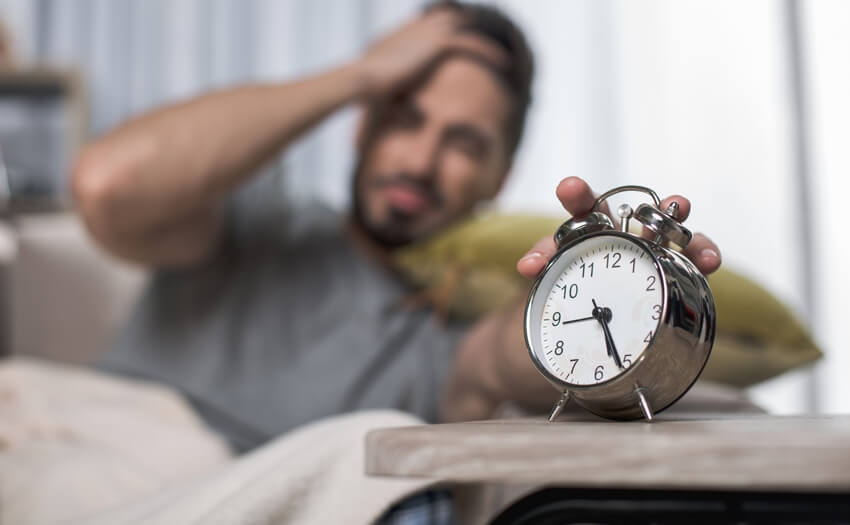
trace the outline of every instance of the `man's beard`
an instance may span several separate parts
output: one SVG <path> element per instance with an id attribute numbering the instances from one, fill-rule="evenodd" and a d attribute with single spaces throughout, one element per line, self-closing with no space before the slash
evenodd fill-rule
<path id="1" fill-rule="evenodd" d="M 357 225 L 373 240 L 380 246 L 391 249 L 407 245 L 419 239 L 420 235 L 416 235 L 413 229 L 417 216 L 392 207 L 388 211 L 388 215 L 384 221 L 380 222 L 372 220 L 368 215 L 367 206 L 365 200 L 368 192 L 396 184 L 407 185 L 422 193 L 432 207 L 442 206 L 444 200 L 434 185 L 434 177 L 430 175 L 423 177 L 414 176 L 407 173 L 397 173 L 393 175 L 383 175 L 369 181 L 362 181 L 364 165 L 362 156 L 358 161 L 352 180 L 353 217 Z"/>

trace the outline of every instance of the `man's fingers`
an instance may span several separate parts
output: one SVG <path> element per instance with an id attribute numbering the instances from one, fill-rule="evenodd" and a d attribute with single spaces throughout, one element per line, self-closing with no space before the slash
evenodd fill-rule
<path id="1" fill-rule="evenodd" d="M 403 37 L 409 38 L 413 36 L 417 37 L 426 34 L 448 35 L 457 29 L 462 20 L 460 13 L 455 10 L 453 10 L 443 8 L 430 11 L 421 17 L 414 19 L 386 36 L 382 40 L 396 39 Z"/>
<path id="2" fill-rule="evenodd" d="M 660 208 L 665 212 L 672 202 L 676 202 L 679 207 L 676 216 L 677 221 L 681 223 L 686 220 L 690 213 L 690 201 L 684 197 L 678 195 L 674 195 L 661 200 Z M 656 237 L 656 233 L 647 228 L 641 228 L 641 235 L 643 238 L 652 240 Z"/>
<path id="3" fill-rule="evenodd" d="M 673 201 L 677 202 L 679 207 L 676 218 L 680 222 L 686 220 L 690 213 L 691 206 L 689 200 L 680 195 L 674 195 L 662 200 L 661 209 L 666 211 L 666 210 Z"/>
<path id="4" fill-rule="evenodd" d="M 595 201 L 595 197 L 587 183 L 578 177 L 568 177 L 561 181 L 556 190 L 556 195 L 566 210 L 573 215 L 581 215 L 590 211 Z M 537 277 L 557 250 L 554 238 L 550 236 L 540 240 L 517 262 L 517 269 L 522 275 L 530 279 Z"/>
<path id="5" fill-rule="evenodd" d="M 692 261 L 703 274 L 707 275 L 713 273 L 720 267 L 722 260 L 719 249 L 716 244 L 703 234 L 696 233 L 689 244 L 682 252 L 688 259 Z M 689 200 L 679 195 L 675 195 L 662 200 L 662 209 L 666 210 L 673 201 L 677 202 L 679 206 L 679 210 L 676 218 L 680 222 L 684 221 L 689 217 L 691 207 Z"/>
<path id="6" fill-rule="evenodd" d="M 703 234 L 696 233 L 689 244 L 682 252 L 688 259 L 692 261 L 703 274 L 707 275 L 714 272 L 720 267 L 722 260 L 719 250 L 715 243 Z M 678 202 L 679 208 L 676 218 L 679 222 L 683 222 L 688 218 L 691 208 L 689 200 L 682 196 L 678 195 L 674 195 L 667 198 L 662 201 L 662 209 L 666 210 L 673 201 Z"/>
<path id="7" fill-rule="evenodd" d="M 508 63 L 508 55 L 494 43 L 484 38 L 468 33 L 459 33 L 450 38 L 446 44 L 444 53 L 458 52 L 470 54 L 480 57 L 486 61 L 497 67 L 505 67 Z"/>
<path id="8" fill-rule="evenodd" d="M 596 198 L 588 184 L 580 178 L 576 177 L 567 177 L 558 184 L 556 191 L 556 195 L 566 210 L 573 216 L 586 214 L 591 210 Z"/>
<path id="9" fill-rule="evenodd" d="M 556 190 L 556 195 L 564 207 L 571 215 L 576 216 L 583 215 L 591 211 L 596 200 L 597 196 L 583 179 L 576 177 L 569 177 L 562 180 L 559 184 Z M 601 203 L 598 210 L 612 218 L 616 227 L 619 223 L 617 218 L 611 216 L 609 207 L 607 201 Z"/>
<path id="10" fill-rule="evenodd" d="M 580 215 L 588 213 L 592 208 L 596 198 L 588 184 L 580 178 L 576 177 L 569 177 L 562 180 L 557 187 L 556 192 L 558 198 L 569 213 L 573 215 Z M 691 209 L 690 201 L 681 195 L 674 195 L 662 200 L 662 209 L 665 210 L 674 201 L 678 203 L 679 209 L 677 216 L 678 221 L 682 222 L 687 219 Z M 608 214 L 607 202 L 602 204 L 602 211 Z"/>
<path id="11" fill-rule="evenodd" d="M 532 280 L 537 277 L 557 250 L 554 240 L 552 236 L 547 236 L 539 241 L 518 261 L 517 266 L 518 271 L 524 276 Z"/>
<path id="12" fill-rule="evenodd" d="M 720 266 L 722 261 L 719 250 L 715 243 L 701 233 L 697 233 L 685 249 L 684 248 L 683 254 L 694 263 L 703 274 L 707 275 L 717 270 Z"/>
<path id="13" fill-rule="evenodd" d="M 455 28 L 463 19 L 463 15 L 461 11 L 450 6 L 444 5 L 437 5 L 432 8 L 427 9 L 424 15 L 419 18 L 412 21 L 408 25 L 433 23 L 442 24 L 450 24 Z"/>
<path id="14" fill-rule="evenodd" d="M 574 216 L 583 215 L 591 211 L 596 200 L 596 197 L 587 183 L 579 177 L 568 177 L 561 181 L 556 190 L 557 197 L 568 212 Z M 721 264 L 721 258 L 719 250 L 715 244 L 703 234 L 695 234 L 683 254 L 695 264 L 700 271 L 707 275 L 717 270 Z M 517 264 L 517 268 L 522 275 L 529 278 L 536 278 L 557 250 L 553 238 L 545 238 L 538 242 Z M 679 222 L 683 222 L 688 218 L 691 208 L 690 201 L 681 195 L 673 195 L 662 200 L 662 209 L 666 210 L 672 202 L 676 202 L 679 208 L 676 217 Z M 600 206 L 602 213 L 608 213 L 608 207 L 604 203 Z"/>
<path id="15" fill-rule="evenodd" d="M 719 250 L 715 243 L 701 233 L 697 233 L 682 253 L 692 261 L 703 274 L 707 275 L 714 272 L 720 267 L 722 260 Z M 537 277 L 557 250 L 553 237 L 545 237 L 536 243 L 517 263 L 517 269 L 522 275 L 530 279 Z"/>

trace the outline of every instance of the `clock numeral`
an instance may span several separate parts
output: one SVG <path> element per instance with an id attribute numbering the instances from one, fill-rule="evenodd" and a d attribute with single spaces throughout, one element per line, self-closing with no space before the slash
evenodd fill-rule
<path id="1" fill-rule="evenodd" d="M 586 269 L 589 270 L 589 276 L 593 278 L 594 264 L 595 263 L 589 263 L 591 264 L 587 265 L 583 263 L 580 267 L 582 271 L 582 278 L 584 278 L 585 277 Z"/>
<path id="2" fill-rule="evenodd" d="M 651 275 L 647 277 L 648 285 L 646 288 L 646 291 L 655 291 L 654 285 L 656 281 L 656 277 Z"/>
<path id="3" fill-rule="evenodd" d="M 572 365 L 568 374 L 569 375 L 571 375 L 574 371 L 579 361 L 579 359 L 570 359 L 570 362 L 572 362 Z"/>
<path id="4" fill-rule="evenodd" d="M 563 354 L 564 352 L 564 342 L 563 340 L 559 340 L 556 344 L 554 351 L 555 355 L 559 356 Z"/>
<path id="5" fill-rule="evenodd" d="M 661 315 L 661 311 L 662 311 L 661 305 L 657 304 L 653 306 L 653 309 L 654 313 L 651 318 L 653 320 L 659 320 Z"/>
<path id="6" fill-rule="evenodd" d="M 631 354 L 625 354 L 623 357 L 622 362 L 625 367 L 630 367 L 632 364 L 631 358 Z"/>
<path id="7" fill-rule="evenodd" d="M 652 339 L 653 335 L 653 333 L 651 330 L 646 336 L 643 341 L 644 342 L 646 343 L 650 343 Z"/>
<path id="8" fill-rule="evenodd" d="M 616 268 L 620 268 L 621 253 L 616 252 L 612 254 L 607 254 L 603 257 L 606 262 L 606 268 L 609 268 L 609 266 L 609 262 L 614 261 L 610 266 L 610 268 Z M 610 256 L 610 261 L 609 259 Z"/>
<path id="9" fill-rule="evenodd" d="M 636 262 L 636 258 L 632 258 L 634 259 L 631 259 L 630 263 L 632 266 L 632 273 L 635 273 Z"/>
<path id="10" fill-rule="evenodd" d="M 604 375 L 604 369 L 603 365 L 598 365 L 600 366 L 597 366 L 594 372 L 594 377 L 596 381 L 603 379 Z"/>
<path id="11" fill-rule="evenodd" d="M 552 326 L 557 326 L 560 324 L 561 320 L 561 313 L 559 312 L 554 312 L 552 316 Z"/>
<path id="12" fill-rule="evenodd" d="M 565 298 L 566 300 L 568 293 L 570 298 L 576 298 L 578 293 L 578 288 L 577 284 L 572 284 L 568 287 L 564 286 L 563 288 L 564 294 L 564 300 Z"/>

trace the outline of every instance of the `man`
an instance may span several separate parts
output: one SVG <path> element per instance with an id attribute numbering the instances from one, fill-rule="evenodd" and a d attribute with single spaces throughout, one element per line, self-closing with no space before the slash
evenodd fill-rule
<path id="1" fill-rule="evenodd" d="M 248 450 L 281 433 L 317 418 L 355 409 L 387 407 L 410 411 L 430 421 L 486 418 L 506 399 L 532 406 L 550 403 L 553 392 L 528 359 L 522 338 L 521 303 L 469 327 L 440 326 L 429 313 L 395 308 L 409 290 L 393 271 L 388 256 L 394 248 L 429 236 L 465 217 L 480 202 L 495 198 L 505 179 L 520 138 L 528 105 L 533 66 L 526 40 L 506 17 L 491 7 L 440 4 L 369 48 L 362 56 L 331 71 L 283 85 L 248 86 L 213 93 L 136 118 L 84 149 L 72 181 L 81 213 L 95 238 L 117 255 L 158 268 L 155 279 L 131 319 L 120 341 L 104 360 L 105 369 L 170 384 L 183 392 L 200 414 L 238 450 Z M 333 112 L 355 102 L 365 107 L 357 139 L 359 160 L 353 182 L 353 211 L 342 218 L 279 198 L 267 178 L 252 178 L 261 166 Z M 571 214 L 585 213 L 593 204 L 593 193 L 583 180 L 568 177 L 557 187 L 557 196 Z M 685 252 L 705 273 L 720 265 L 717 248 L 706 238 L 698 235 Z M 536 276 L 556 249 L 551 239 L 541 240 L 517 265 L 526 277 Z M 689 202 L 678 195 L 665 201 L 676 200 L 687 218 Z"/>

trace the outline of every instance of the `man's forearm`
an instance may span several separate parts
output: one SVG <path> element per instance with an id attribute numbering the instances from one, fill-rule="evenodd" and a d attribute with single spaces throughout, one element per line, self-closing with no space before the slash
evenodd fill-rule
<path id="1" fill-rule="evenodd" d="M 509 308 L 490 315 L 475 325 L 461 343 L 442 400 L 442 418 L 446 421 L 459 421 L 489 418 L 502 403 L 510 401 L 522 407 L 533 410 L 545 410 L 553 399 L 553 388 L 534 367 L 525 346 L 523 331 L 525 300 L 518 300 Z"/>
<path id="2" fill-rule="evenodd" d="M 181 222 L 194 220 L 196 213 L 212 212 L 225 194 L 293 140 L 338 108 L 355 99 L 362 93 L 363 83 L 359 70 L 354 66 L 345 66 L 330 72 L 288 84 L 247 86 L 208 94 L 189 101 L 164 108 L 133 120 L 88 146 L 80 156 L 74 176 L 75 193 L 82 211 L 96 235 L 101 231 L 109 237 L 143 237 L 159 230 L 177 228 Z"/>

